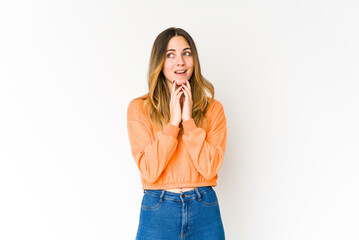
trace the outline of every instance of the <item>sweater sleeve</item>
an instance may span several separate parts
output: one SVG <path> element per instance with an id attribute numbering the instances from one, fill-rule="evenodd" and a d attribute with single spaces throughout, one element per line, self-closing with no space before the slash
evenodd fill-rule
<path id="1" fill-rule="evenodd" d="M 157 132 L 157 137 L 153 135 L 149 129 L 149 124 L 144 118 L 140 111 L 141 103 L 136 103 L 136 101 L 132 101 L 129 105 L 127 111 L 127 130 L 132 154 L 142 177 L 148 182 L 153 183 L 157 181 L 168 164 L 177 147 L 178 142 L 177 138 L 180 128 L 169 123 L 166 126 L 162 131 Z"/>
<path id="2" fill-rule="evenodd" d="M 227 132 L 226 125 L 226 119 L 222 105 L 220 102 L 216 101 L 212 111 L 211 112 L 209 118 L 210 125 L 207 133 L 201 127 L 197 127 L 193 119 L 188 120 L 182 123 L 184 130 L 183 140 L 186 149 L 197 171 L 207 180 L 213 179 L 217 174 L 223 162 L 225 153 Z"/>

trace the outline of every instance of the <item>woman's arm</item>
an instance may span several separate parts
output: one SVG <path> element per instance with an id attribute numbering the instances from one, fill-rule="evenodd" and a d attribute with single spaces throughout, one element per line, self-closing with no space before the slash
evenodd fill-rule
<path id="1" fill-rule="evenodd" d="M 140 106 L 135 104 L 143 104 L 141 103 L 136 103 L 136 101 L 132 101 L 129 105 L 127 111 L 127 127 L 129 140 L 131 148 L 131 152 L 143 178 L 150 183 L 156 182 L 168 164 L 177 147 L 178 142 L 177 138 L 180 128 L 170 123 L 161 131 L 157 132 L 157 138 L 153 136 L 148 128 L 148 124 L 144 122 L 142 114 L 138 111 Z"/>
<path id="2" fill-rule="evenodd" d="M 226 145 L 226 135 L 227 137 L 226 120 L 222 104 L 220 102 L 216 101 L 210 116 L 210 126 L 207 134 L 202 128 L 197 127 L 193 119 L 182 122 L 184 130 L 183 140 L 186 149 L 197 171 L 207 180 L 213 179 L 217 174 L 223 163 Z"/>

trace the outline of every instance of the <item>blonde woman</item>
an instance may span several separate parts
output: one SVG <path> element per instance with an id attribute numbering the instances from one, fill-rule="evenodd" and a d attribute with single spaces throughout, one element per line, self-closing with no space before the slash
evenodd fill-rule
<path id="1" fill-rule="evenodd" d="M 218 200 L 214 188 L 217 184 L 218 174 L 224 159 L 227 132 L 226 127 L 226 120 L 222 104 L 214 98 L 214 86 L 202 76 L 196 46 L 191 36 L 184 29 L 171 27 L 165 30 L 158 35 L 154 42 L 149 63 L 148 80 L 148 93 L 130 102 L 127 111 L 127 126 L 132 155 L 140 172 L 143 191 L 143 196 L 136 239 L 171 239 L 220 240 L 225 239 L 225 235 Z M 207 97 L 207 91 L 211 96 Z"/>

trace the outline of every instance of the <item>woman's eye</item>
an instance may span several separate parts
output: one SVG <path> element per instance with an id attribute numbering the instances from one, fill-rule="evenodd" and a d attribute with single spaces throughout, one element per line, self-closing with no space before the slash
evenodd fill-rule
<path id="1" fill-rule="evenodd" d="M 184 53 L 186 56 L 190 56 L 192 54 L 190 52 L 186 52 Z"/>
<path id="2" fill-rule="evenodd" d="M 170 53 L 168 55 L 167 53 L 167 58 L 169 58 L 174 54 Z"/>

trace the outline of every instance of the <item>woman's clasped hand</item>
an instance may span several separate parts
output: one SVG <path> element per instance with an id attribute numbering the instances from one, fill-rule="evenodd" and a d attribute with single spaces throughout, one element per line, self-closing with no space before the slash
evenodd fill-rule
<path id="1" fill-rule="evenodd" d="M 190 120 L 192 117 L 192 107 L 193 103 L 192 99 L 191 88 L 190 84 L 188 80 L 186 80 L 186 84 L 182 84 L 181 86 L 176 89 L 176 85 L 175 81 L 173 81 L 171 94 L 170 107 L 170 123 L 178 127 L 180 123 L 184 121 Z"/>

